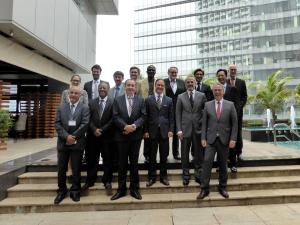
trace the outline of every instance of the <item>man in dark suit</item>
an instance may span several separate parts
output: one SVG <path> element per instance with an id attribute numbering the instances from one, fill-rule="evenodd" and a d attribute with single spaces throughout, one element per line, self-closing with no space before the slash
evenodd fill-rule
<path id="1" fill-rule="evenodd" d="M 173 103 L 174 123 L 174 127 L 173 134 L 176 134 L 177 130 L 176 125 L 176 107 L 177 99 L 178 95 L 186 91 L 185 85 L 183 80 L 177 79 L 178 69 L 177 67 L 173 66 L 168 69 L 168 78 L 164 79 L 166 88 L 166 96 L 170 97 L 172 99 Z M 179 149 L 179 142 L 177 137 L 176 139 L 176 135 L 173 136 L 172 145 L 172 151 L 174 159 L 178 160 L 182 159 L 179 156 L 179 152 L 178 147 Z"/>
<path id="2" fill-rule="evenodd" d="M 238 106 L 238 101 L 237 97 L 238 97 L 237 89 L 231 86 L 227 81 L 227 70 L 223 69 L 219 69 L 216 74 L 218 80 L 223 86 L 224 90 L 224 94 L 223 98 L 226 100 L 233 102 L 236 109 L 237 112 Z M 237 161 L 235 149 L 231 149 L 230 147 L 229 152 L 229 159 L 230 163 L 229 164 L 232 173 L 236 173 L 237 171 Z"/>
<path id="3" fill-rule="evenodd" d="M 148 171 L 148 179 L 147 186 L 149 187 L 153 185 L 156 181 L 156 159 L 158 147 L 159 147 L 160 159 L 160 182 L 168 186 L 169 182 L 167 174 L 167 159 L 169 151 L 169 137 L 173 136 L 174 123 L 173 114 L 173 108 L 172 99 L 164 95 L 164 91 L 165 85 L 163 79 L 159 79 L 155 81 L 155 93 L 147 98 L 145 102 L 146 106 L 147 118 L 145 126 L 145 132 L 144 137 L 150 140 L 150 159 Z"/>
<path id="4" fill-rule="evenodd" d="M 84 89 L 87 93 L 88 95 L 88 99 L 91 100 L 95 98 L 99 97 L 98 88 L 99 85 L 101 81 L 100 78 L 101 73 L 102 69 L 99 64 L 95 64 L 91 69 L 92 74 L 93 76 L 93 80 L 85 83 L 84 85 Z"/>
<path id="5" fill-rule="evenodd" d="M 237 69 L 236 65 L 232 64 L 230 65 L 229 66 L 229 72 L 230 76 L 228 82 L 229 83 L 230 83 L 232 87 L 236 89 L 237 97 L 237 102 L 236 107 L 238 119 L 238 130 L 237 141 L 235 149 L 235 154 L 236 154 L 235 158 L 237 157 L 239 158 L 242 153 L 243 144 L 242 133 L 243 110 L 243 109 L 247 102 L 247 97 L 248 99 L 246 84 L 244 80 L 237 78 Z"/>
<path id="6" fill-rule="evenodd" d="M 193 74 L 196 80 L 196 91 L 198 91 L 204 93 L 206 97 L 207 101 L 213 100 L 213 94 L 211 89 L 210 86 L 203 83 L 204 72 L 205 71 L 200 68 L 199 68 L 195 70 Z"/>
<path id="7" fill-rule="evenodd" d="M 115 136 L 115 140 L 117 144 L 119 160 L 118 181 L 118 189 L 116 194 L 112 196 L 111 200 L 115 200 L 122 197 L 126 195 L 126 179 L 128 159 L 129 157 L 130 166 L 129 164 L 130 172 L 130 195 L 135 198 L 140 200 L 142 197 L 139 192 L 139 182 L 138 165 L 139 151 L 141 142 L 143 135 L 143 128 L 144 122 L 146 118 L 146 112 L 144 99 L 136 95 L 135 94 L 136 81 L 129 79 L 125 83 L 125 95 L 120 96 L 115 99 L 113 107 L 113 116 L 114 122 L 116 126 Z"/>
<path id="8" fill-rule="evenodd" d="M 56 129 L 58 136 L 57 144 L 58 156 L 58 188 L 57 195 L 54 201 L 55 204 L 59 204 L 65 197 L 67 193 L 66 178 L 66 174 L 69 160 L 71 159 L 72 175 L 72 185 L 70 189 L 70 196 L 72 200 L 76 202 L 80 201 L 81 177 L 80 173 L 81 171 L 81 163 L 82 155 L 85 144 L 85 133 L 87 129 L 89 121 L 89 110 L 88 106 L 79 101 L 81 93 L 80 87 L 76 86 L 71 86 L 69 93 L 70 103 L 62 103 L 58 109 L 55 124 Z"/>
<path id="9" fill-rule="evenodd" d="M 109 83 L 103 81 L 98 85 L 99 91 L 99 98 L 94 99 L 89 103 L 90 113 L 90 121 L 89 128 L 87 134 L 88 147 L 86 152 L 87 172 L 87 177 L 86 182 L 82 189 L 85 190 L 94 185 L 96 181 L 99 162 L 100 154 L 101 153 L 103 160 L 103 167 L 104 173 L 102 179 L 104 185 L 108 195 L 111 194 L 112 187 L 111 185 L 113 174 L 113 168 L 111 146 L 113 139 L 113 100 L 114 99 L 108 98 L 109 87 Z"/>
<path id="10" fill-rule="evenodd" d="M 196 183 L 197 181 L 200 185 L 200 170 L 202 165 L 203 159 L 203 149 L 201 145 L 201 133 L 202 113 L 206 99 L 204 94 L 195 90 L 196 81 L 194 76 L 190 75 L 185 79 L 185 83 L 187 91 L 179 95 L 177 100 L 176 111 L 176 115 L 177 135 L 181 142 L 181 157 L 183 173 L 183 185 L 188 185 L 190 180 L 189 167 L 189 158 L 191 143 L 194 147 L 194 160 L 193 160 L 195 172 L 194 174 Z"/>
<path id="11" fill-rule="evenodd" d="M 216 153 L 218 154 L 218 158 L 220 170 L 219 175 L 219 192 L 223 197 L 227 198 L 229 197 L 228 193 L 226 189 L 227 185 L 227 164 L 228 154 L 229 148 L 234 148 L 236 143 L 237 131 L 237 116 L 235 108 L 233 103 L 224 99 L 224 90 L 222 84 L 215 84 L 213 87 L 213 93 L 215 100 L 210 101 L 206 103 L 203 113 L 202 127 L 201 138 L 202 146 L 206 148 L 205 153 L 203 167 L 203 172 L 201 176 L 201 191 L 197 198 L 198 199 L 202 199 L 209 195 L 209 184 L 211 176 L 211 172 L 214 159 Z"/>

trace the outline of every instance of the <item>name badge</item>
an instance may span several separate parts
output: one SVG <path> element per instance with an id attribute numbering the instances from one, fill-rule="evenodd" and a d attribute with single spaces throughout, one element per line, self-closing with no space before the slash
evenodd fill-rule
<path id="1" fill-rule="evenodd" d="M 76 121 L 74 120 L 69 120 L 68 125 L 71 126 L 76 126 Z"/>

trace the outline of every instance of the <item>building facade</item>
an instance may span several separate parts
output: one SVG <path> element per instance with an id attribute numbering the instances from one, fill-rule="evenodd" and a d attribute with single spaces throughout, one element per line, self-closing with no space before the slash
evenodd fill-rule
<path id="1" fill-rule="evenodd" d="M 265 80 L 267 75 L 278 69 L 285 69 L 287 74 L 291 74 L 300 80 L 300 0 L 200 0 L 196 1 L 172 0 L 157 0 L 153 1 L 137 0 L 135 7 L 134 57 L 136 65 L 144 71 L 148 64 L 155 64 L 159 75 L 166 76 L 168 67 L 175 64 L 179 69 L 179 74 L 183 76 L 189 74 L 196 68 L 200 67 L 204 69 L 208 75 L 214 75 L 218 68 L 227 68 L 229 64 L 233 63 L 237 64 L 240 75 L 249 75 L 254 80 Z"/>

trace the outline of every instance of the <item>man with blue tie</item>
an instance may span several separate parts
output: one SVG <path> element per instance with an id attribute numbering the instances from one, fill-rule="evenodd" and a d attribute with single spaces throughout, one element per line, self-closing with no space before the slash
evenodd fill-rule
<path id="1" fill-rule="evenodd" d="M 122 83 L 122 82 L 124 78 L 124 73 L 121 71 L 116 71 L 113 75 L 114 80 L 115 84 L 115 86 L 110 89 L 109 90 L 108 97 L 112 99 L 116 99 L 115 98 L 124 94 L 124 83 Z"/>
<path id="2" fill-rule="evenodd" d="M 234 148 L 236 143 L 238 125 L 237 127 L 237 114 L 233 103 L 223 98 L 224 94 L 224 89 L 222 84 L 218 83 L 213 86 L 213 94 L 215 99 L 206 103 L 203 113 L 201 140 L 202 146 L 206 148 L 205 153 L 201 178 L 201 191 L 197 198 L 198 199 L 203 199 L 209 195 L 209 184 L 211 176 L 211 171 L 216 152 L 218 154 L 219 172 L 219 193 L 225 198 L 229 197 L 227 190 L 227 161 L 229 152 L 229 148 Z"/>
<path id="3" fill-rule="evenodd" d="M 156 156 L 159 147 L 160 159 L 160 182 L 165 185 L 169 186 L 169 182 L 167 174 L 167 159 L 169 151 L 169 138 L 173 136 L 174 123 L 173 114 L 173 106 L 172 99 L 164 95 L 164 91 L 165 85 L 164 80 L 158 78 L 155 82 L 155 90 L 154 94 L 148 97 L 145 102 L 146 106 L 147 118 L 145 126 L 145 132 L 144 137 L 150 140 L 150 156 L 148 172 L 148 179 L 147 186 L 149 187 L 153 185 L 156 181 Z"/>
<path id="4" fill-rule="evenodd" d="M 139 192 L 139 182 L 138 165 L 139 151 L 143 134 L 143 128 L 144 122 L 146 118 L 146 112 L 144 100 L 142 97 L 135 95 L 136 89 L 136 83 L 133 79 L 128 79 L 125 83 L 125 94 L 116 98 L 114 102 L 113 109 L 113 119 L 116 127 L 115 134 L 115 141 L 117 145 L 118 151 L 118 160 L 119 164 L 118 177 L 118 189 L 116 194 L 112 196 L 111 200 L 115 200 L 120 198 L 126 195 L 127 190 L 126 183 L 128 160 L 129 157 L 130 179 L 130 195 L 139 200 L 143 198 Z"/>
<path id="5" fill-rule="evenodd" d="M 88 127 L 89 119 L 89 109 L 87 105 L 79 101 L 81 94 L 81 90 L 79 86 L 72 86 L 69 91 L 69 96 L 70 102 L 61 104 L 57 112 L 55 123 L 56 130 L 58 135 L 57 143 L 57 147 L 58 153 L 57 152 L 58 162 L 58 188 L 57 195 L 54 201 L 55 204 L 59 204 L 65 197 L 67 193 L 66 178 L 66 174 L 69 160 L 71 159 L 72 175 L 72 185 L 70 188 L 70 196 L 72 200 L 76 202 L 80 201 L 81 177 L 81 162 L 83 150 L 85 146 L 85 133 Z"/>

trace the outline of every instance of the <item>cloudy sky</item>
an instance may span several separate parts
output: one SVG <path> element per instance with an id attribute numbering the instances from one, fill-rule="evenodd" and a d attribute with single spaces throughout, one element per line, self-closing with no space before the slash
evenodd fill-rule
<path id="1" fill-rule="evenodd" d="M 98 16 L 97 25 L 97 36 L 96 59 L 96 63 L 101 64 L 102 70 L 101 79 L 104 80 L 109 81 L 112 86 L 114 85 L 113 78 L 113 73 L 118 70 L 122 71 L 125 75 L 125 79 L 129 77 L 129 69 L 133 64 L 133 0 L 125 1 L 119 1 L 119 15 L 115 16 Z"/>

